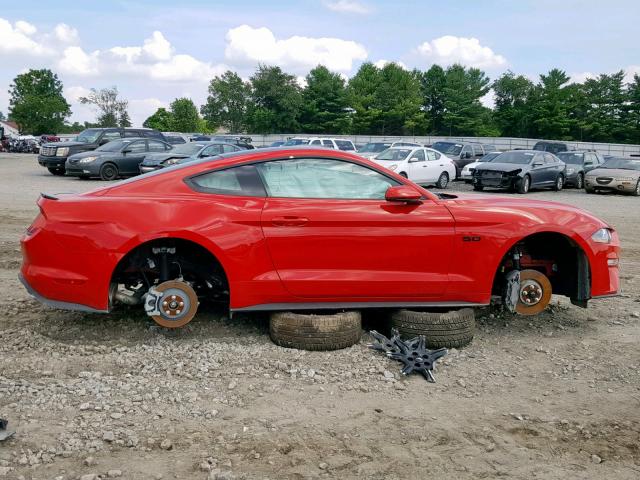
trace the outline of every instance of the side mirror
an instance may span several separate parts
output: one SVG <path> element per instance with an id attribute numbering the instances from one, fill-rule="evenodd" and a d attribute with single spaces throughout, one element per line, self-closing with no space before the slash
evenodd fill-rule
<path id="1" fill-rule="evenodd" d="M 101 146 L 109 142 L 109 140 L 105 138 L 104 138 L 99 141 L 99 145 Z"/>
<path id="2" fill-rule="evenodd" d="M 469 159 L 473 156 L 472 155 L 470 152 L 466 152 L 464 156 L 464 158 Z"/>
<path id="3" fill-rule="evenodd" d="M 130 153 L 132 150 L 130 148 L 126 148 L 121 151 L 123 154 Z"/>
<path id="4" fill-rule="evenodd" d="M 388 188 L 385 194 L 386 201 L 393 202 L 399 202 L 412 203 L 420 201 L 422 195 L 412 187 L 405 185 L 401 185 Z"/>

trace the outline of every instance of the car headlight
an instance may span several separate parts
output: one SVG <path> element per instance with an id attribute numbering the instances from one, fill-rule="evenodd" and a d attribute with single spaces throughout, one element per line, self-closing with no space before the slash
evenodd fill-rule
<path id="1" fill-rule="evenodd" d="M 178 163 L 180 159 L 176 158 L 172 158 L 163 162 L 162 161 L 163 165 L 167 165 L 167 166 L 176 164 Z"/>
<path id="2" fill-rule="evenodd" d="M 576 170 L 572 168 L 568 168 L 566 172 L 568 175 L 572 175 L 575 171 Z"/>
<path id="3" fill-rule="evenodd" d="M 503 172 L 503 176 L 512 177 L 519 175 L 522 171 L 522 169 L 518 169 L 508 172 Z"/>
<path id="4" fill-rule="evenodd" d="M 388 167 L 388 169 L 394 171 L 396 170 L 398 166 L 397 164 L 393 164 Z"/>
<path id="5" fill-rule="evenodd" d="M 85 157 L 81 159 L 80 159 L 78 163 L 89 163 L 94 161 L 97 157 L 98 156 L 88 156 L 90 157 Z"/>
<path id="6" fill-rule="evenodd" d="M 594 233 L 591 238 L 594 242 L 601 243 L 610 243 L 612 238 L 610 229 L 606 228 L 601 228 Z"/>
<path id="7" fill-rule="evenodd" d="M 56 156 L 63 157 L 63 156 L 67 156 L 69 152 L 69 147 L 58 147 L 56 151 Z"/>

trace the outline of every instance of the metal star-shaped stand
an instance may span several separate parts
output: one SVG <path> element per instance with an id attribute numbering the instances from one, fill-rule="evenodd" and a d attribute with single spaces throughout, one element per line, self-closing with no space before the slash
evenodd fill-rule
<path id="1" fill-rule="evenodd" d="M 426 341 L 424 336 L 419 336 L 409 340 L 402 340 L 399 335 L 397 329 L 391 329 L 392 337 L 388 338 L 374 330 L 369 332 L 377 342 L 368 345 L 369 348 L 383 352 L 390 358 L 402 362 L 404 366 L 401 371 L 404 376 L 414 371 L 422 373 L 428 382 L 435 383 L 435 379 L 433 375 L 433 371 L 436 361 L 444 356 L 448 353 L 448 349 L 444 348 L 433 350 L 428 350 L 425 345 Z"/>

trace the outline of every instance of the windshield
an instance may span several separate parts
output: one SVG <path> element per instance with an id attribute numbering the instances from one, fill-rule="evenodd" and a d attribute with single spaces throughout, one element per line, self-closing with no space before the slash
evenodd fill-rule
<path id="1" fill-rule="evenodd" d="M 389 148 L 381 153 L 375 157 L 374 156 L 375 160 L 392 161 L 401 161 L 406 159 L 413 150 L 409 148 L 405 149 L 406 148 Z"/>
<path id="2" fill-rule="evenodd" d="M 285 146 L 289 146 L 304 145 L 309 144 L 309 139 L 306 139 L 294 138 L 287 141 L 282 145 Z"/>
<path id="3" fill-rule="evenodd" d="M 607 161 L 598 168 L 610 169 L 614 169 L 633 170 L 640 171 L 640 161 L 636 160 L 631 160 L 619 158 L 614 158 Z"/>
<path id="4" fill-rule="evenodd" d="M 491 161 L 499 155 L 500 155 L 500 152 L 495 152 L 491 153 L 487 153 L 477 161 L 481 162 L 489 162 Z"/>
<path id="5" fill-rule="evenodd" d="M 392 145 L 389 143 L 367 143 L 358 150 L 359 153 L 376 153 L 381 152 L 390 147 Z"/>
<path id="6" fill-rule="evenodd" d="M 76 141 L 87 143 L 94 143 L 102 131 L 103 130 L 97 129 L 86 129 L 79 134 L 76 138 Z"/>
<path id="7" fill-rule="evenodd" d="M 205 145 L 201 143 L 197 143 L 189 142 L 191 143 L 180 144 L 175 146 L 171 151 L 172 154 L 176 154 L 192 155 L 196 153 Z"/>
<path id="8" fill-rule="evenodd" d="M 565 163 L 570 164 L 581 165 L 583 162 L 583 153 L 576 153 L 562 152 L 557 154 L 556 155 Z"/>
<path id="9" fill-rule="evenodd" d="M 96 151 L 113 152 L 120 151 L 123 147 L 131 142 L 130 140 L 114 140 L 103 145 L 97 148 Z"/>
<path id="10" fill-rule="evenodd" d="M 522 164 L 529 164 L 535 155 L 534 153 L 528 152 L 510 151 L 512 152 L 506 152 L 498 155 L 490 162 L 495 163 Z"/>
<path id="11" fill-rule="evenodd" d="M 437 150 L 446 155 L 459 155 L 463 147 L 463 144 L 458 144 L 451 142 L 435 142 L 432 146 L 433 149 Z"/>

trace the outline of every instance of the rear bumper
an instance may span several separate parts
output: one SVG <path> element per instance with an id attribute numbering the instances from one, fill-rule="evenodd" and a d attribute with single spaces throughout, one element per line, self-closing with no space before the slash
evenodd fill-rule
<path id="1" fill-rule="evenodd" d="M 21 272 L 17 276 L 29 294 L 43 304 L 54 308 L 68 310 L 80 311 L 94 313 L 109 313 L 109 310 L 101 310 L 85 305 L 49 299 L 40 294 L 30 285 Z"/>

